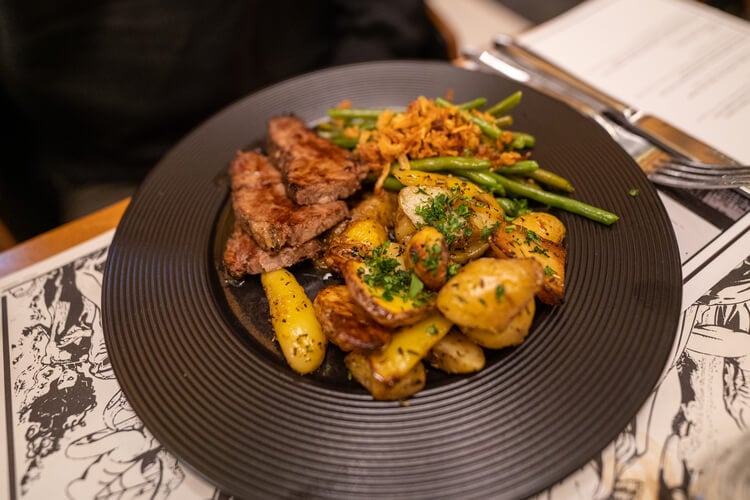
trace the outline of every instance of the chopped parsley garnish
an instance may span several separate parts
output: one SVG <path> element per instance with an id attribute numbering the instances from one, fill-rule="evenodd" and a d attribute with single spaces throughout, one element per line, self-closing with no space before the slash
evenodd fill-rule
<path id="1" fill-rule="evenodd" d="M 501 283 L 501 285 L 497 285 L 495 289 L 495 299 L 498 301 L 502 300 L 503 296 L 504 298 L 505 291 L 504 287 Z"/>
<path id="2" fill-rule="evenodd" d="M 550 276 L 554 275 L 555 273 L 553 269 L 548 265 L 547 264 L 544 268 L 544 271 L 545 275 Z"/>
<path id="3" fill-rule="evenodd" d="M 448 279 L 457 274 L 461 267 L 461 265 L 457 263 L 452 263 L 448 265 L 447 272 L 447 277 Z"/>
<path id="4" fill-rule="evenodd" d="M 416 307 L 428 301 L 432 293 L 424 290 L 424 283 L 412 272 L 401 268 L 398 260 L 388 256 L 387 251 L 390 242 L 385 242 L 377 247 L 362 260 L 366 268 L 361 268 L 358 272 L 364 283 L 370 287 L 382 290 L 381 298 L 387 301 L 391 301 L 396 297 L 412 302 Z"/>
<path id="5" fill-rule="evenodd" d="M 500 224 L 501 223 L 497 222 L 491 226 L 487 227 L 483 227 L 481 233 L 481 239 L 483 242 L 487 242 L 490 236 L 493 234 Z"/>
<path id="6" fill-rule="evenodd" d="M 471 210 L 468 204 L 464 203 L 460 203 L 454 207 L 452 203 L 461 198 L 455 192 L 450 196 L 444 193 L 440 193 L 430 199 L 424 204 L 417 207 L 415 213 L 422 218 L 424 222 L 422 225 L 428 225 L 434 227 L 445 236 L 448 246 L 454 243 L 457 239 L 471 236 L 471 228 L 468 222 L 468 218 L 471 214 Z"/>

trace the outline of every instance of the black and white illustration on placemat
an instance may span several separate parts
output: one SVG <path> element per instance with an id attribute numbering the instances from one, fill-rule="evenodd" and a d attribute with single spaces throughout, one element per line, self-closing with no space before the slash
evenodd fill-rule
<path id="1" fill-rule="evenodd" d="M 586 499 L 697 498 L 722 465 L 722 456 L 741 439 L 750 439 L 750 297 L 750 255 L 683 312 L 682 328 L 677 337 L 676 357 L 647 402 L 622 433 L 593 460 L 581 469 L 539 496 L 540 500 Z"/>
<path id="2" fill-rule="evenodd" d="M 108 498 L 210 498 L 216 494 L 215 490 L 190 474 L 151 435 L 126 401 L 115 379 L 104 342 L 100 309 L 102 274 L 107 252 L 105 247 L 56 267 L 2 292 L 5 315 L 3 336 L 10 361 L 5 373 L 10 381 L 5 414 L 13 416 L 8 425 L 12 446 L 10 464 L 11 492 L 15 498 L 60 498 L 62 491 L 70 499 Z"/>

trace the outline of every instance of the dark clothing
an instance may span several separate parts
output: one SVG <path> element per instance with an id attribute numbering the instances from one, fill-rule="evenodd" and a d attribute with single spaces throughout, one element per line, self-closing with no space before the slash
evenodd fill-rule
<path id="1" fill-rule="evenodd" d="M 51 179 L 56 187 L 101 182 L 137 182 L 179 138 L 216 111 L 252 91 L 297 74 L 332 65 L 369 60 L 403 58 L 446 58 L 445 45 L 426 17 L 422 2 L 397 0 L 381 1 L 224 1 L 196 2 L 181 0 L 64 0 L 40 3 L 6 0 L 0 8 L 0 63 L 2 83 L 2 125 L 15 131 L 16 158 L 2 169 L 28 168 L 27 175 L 44 182 Z M 13 227 L 13 214 L 2 216 Z M 20 174 L 3 174 L 12 180 Z"/>

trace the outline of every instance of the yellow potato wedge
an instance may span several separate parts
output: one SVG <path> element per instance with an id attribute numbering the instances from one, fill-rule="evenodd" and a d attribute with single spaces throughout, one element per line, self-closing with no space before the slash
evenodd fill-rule
<path id="1" fill-rule="evenodd" d="M 435 294 L 429 294 L 425 291 L 414 297 L 410 297 L 407 290 L 403 289 L 393 292 L 383 287 L 369 285 L 366 281 L 369 271 L 367 265 L 362 262 L 348 261 L 342 269 L 342 275 L 351 295 L 356 303 L 361 307 L 378 323 L 384 326 L 393 328 L 413 324 L 430 314 L 435 309 Z"/>
<path id="2" fill-rule="evenodd" d="M 562 243 L 565 233 L 565 229 L 561 222 L 557 224 L 550 224 L 548 217 L 536 217 L 524 216 L 504 225 L 490 236 L 489 241 L 492 254 L 499 258 L 532 258 L 540 263 L 544 271 L 544 278 L 543 285 L 537 295 L 540 301 L 544 303 L 553 305 L 561 303 L 565 293 L 565 274 L 566 250 Z M 549 234 L 553 239 L 548 239 L 541 234 Z"/>
<path id="3" fill-rule="evenodd" d="M 486 330 L 467 328 L 461 330 L 466 337 L 480 346 L 490 349 L 499 349 L 517 345 L 523 342 L 528 335 L 534 317 L 536 305 L 535 300 L 530 300 L 526 305 L 511 321 L 505 329 L 500 332 L 494 332 Z"/>
<path id="4" fill-rule="evenodd" d="M 276 336 L 286 361 L 293 370 L 301 374 L 305 374 L 315 371 L 322 363 L 325 357 L 327 341 L 314 311 L 313 304 L 307 296 L 304 289 L 297 281 L 293 274 L 285 269 L 260 274 L 261 282 L 269 302 L 271 322 Z"/>
<path id="5" fill-rule="evenodd" d="M 425 226 L 413 235 L 406 247 L 406 255 L 404 261 L 406 267 L 412 269 L 424 284 L 432 290 L 438 290 L 446 282 L 450 256 L 445 236 L 432 226 Z"/>
<path id="6" fill-rule="evenodd" d="M 522 226 L 528 230 L 536 233 L 541 237 L 558 244 L 562 244 L 566 235 L 566 227 L 560 219 L 550 213 L 544 212 L 534 212 L 517 217 L 513 220 L 513 224 Z"/>
<path id="7" fill-rule="evenodd" d="M 406 245 L 417 229 L 415 225 L 411 220 L 399 206 L 396 211 L 394 228 L 393 230 L 395 238 L 401 245 Z"/>
<path id="8" fill-rule="evenodd" d="M 397 194 L 386 190 L 380 192 L 368 195 L 351 209 L 350 213 L 352 221 L 367 219 L 373 220 L 381 224 L 388 229 L 392 228 L 395 222 L 395 215 L 398 202 L 397 198 Z"/>
<path id="9" fill-rule="evenodd" d="M 415 365 L 420 364 L 422 360 L 436 343 L 448 333 L 452 326 L 451 322 L 440 314 L 434 314 L 412 325 L 398 329 L 392 334 L 390 342 L 380 351 L 372 354 L 370 360 L 374 377 L 378 380 L 387 384 L 392 384 L 404 377 Z"/>
<path id="10" fill-rule="evenodd" d="M 399 175 L 403 177 L 409 182 L 425 182 L 426 184 L 407 185 L 399 191 L 399 208 L 418 229 L 423 225 L 432 225 L 446 236 L 453 261 L 461 263 L 473 258 L 487 249 L 486 239 L 489 231 L 503 222 L 503 211 L 493 196 L 470 182 L 446 175 L 414 171 L 400 171 Z"/>
<path id="11" fill-rule="evenodd" d="M 423 389 L 426 383 L 426 373 L 423 363 L 418 363 L 399 380 L 390 385 L 379 380 L 374 377 L 368 354 L 354 351 L 345 356 L 345 363 L 353 378 L 369 391 L 375 400 L 395 401 L 405 399 Z"/>
<path id="12" fill-rule="evenodd" d="M 358 219 L 350 222 L 344 230 L 332 238 L 325 252 L 324 261 L 327 267 L 340 272 L 344 263 L 350 260 L 362 260 L 363 256 L 369 254 L 372 250 L 388 240 L 388 233 L 386 227 L 376 219 Z"/>
<path id="13" fill-rule="evenodd" d="M 537 293 L 541 287 L 544 273 L 541 265 L 535 259 L 500 259 L 483 257 L 468 263 L 438 291 L 437 306 L 440 312 L 462 329 L 466 327 L 497 332 L 503 331 L 511 321 Z"/>
<path id="14" fill-rule="evenodd" d="M 345 285 L 333 285 L 319 291 L 313 302 L 314 309 L 323 330 L 328 340 L 346 352 L 352 351 L 373 350 L 380 348 L 390 340 L 391 330 L 375 322 L 354 300 Z"/>
<path id="15" fill-rule="evenodd" d="M 404 186 L 416 187 L 425 190 L 429 188 L 438 188 L 447 191 L 452 194 L 457 194 L 461 200 L 472 199 L 471 206 L 473 211 L 484 215 L 493 220 L 500 220 L 504 214 L 502 209 L 492 194 L 485 191 L 473 183 L 450 175 L 412 170 L 397 170 L 392 173 Z M 481 222 L 477 227 L 482 227 Z M 401 198 L 398 203 L 402 203 Z"/>
<path id="16" fill-rule="evenodd" d="M 479 345 L 468 338 L 455 328 L 452 328 L 441 340 L 436 343 L 425 357 L 425 361 L 435 368 L 447 373 L 454 374 L 464 374 L 477 372 L 483 368 L 486 361 L 484 351 Z"/>

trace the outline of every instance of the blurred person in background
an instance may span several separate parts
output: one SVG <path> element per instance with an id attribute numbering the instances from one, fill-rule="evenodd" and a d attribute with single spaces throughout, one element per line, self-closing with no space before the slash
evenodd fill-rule
<path id="1" fill-rule="evenodd" d="M 193 2 L 181 0 L 64 0 L 38 3 L 13 0 L 0 2 L 0 107 L 2 159 L 0 163 L 0 220 L 4 220 L 19 241 L 132 194 L 145 175 L 179 139 L 215 112 L 243 96 L 265 86 L 308 71 L 347 63 L 388 59 L 447 59 L 447 46 L 427 16 L 422 0 L 230 1 Z"/>

